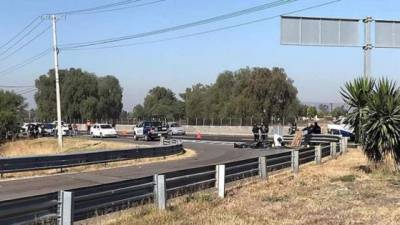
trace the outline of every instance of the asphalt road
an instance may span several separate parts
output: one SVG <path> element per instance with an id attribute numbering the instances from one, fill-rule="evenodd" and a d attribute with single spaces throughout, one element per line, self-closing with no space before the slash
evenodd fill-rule
<path id="1" fill-rule="evenodd" d="M 162 173 L 195 167 L 210 165 L 265 155 L 273 154 L 284 150 L 267 150 L 262 151 L 251 149 L 233 149 L 233 143 L 223 142 L 209 142 L 203 143 L 189 142 L 185 142 L 183 147 L 188 148 L 196 151 L 197 155 L 194 157 L 173 161 L 158 162 L 147 164 L 134 166 L 105 169 L 94 171 L 68 174 L 68 173 L 59 174 L 47 176 L 5 181 L 0 181 L 0 201 L 48 193 L 63 190 L 114 182 Z M 132 139 L 123 138 L 113 139 L 113 141 L 117 141 L 130 142 Z"/>

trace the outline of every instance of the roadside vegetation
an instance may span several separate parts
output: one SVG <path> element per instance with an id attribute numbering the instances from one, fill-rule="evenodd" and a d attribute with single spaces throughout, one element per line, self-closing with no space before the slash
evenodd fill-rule
<path id="1" fill-rule="evenodd" d="M 137 147 L 138 145 L 130 143 L 114 142 L 110 141 L 94 140 L 87 140 L 79 138 L 64 138 L 64 145 L 62 151 L 58 150 L 57 139 L 50 137 L 46 138 L 32 139 L 23 139 L 13 142 L 8 142 L 0 146 L 0 156 L 3 157 L 33 156 L 42 155 L 68 153 L 80 151 L 85 151 L 107 149 L 119 149 Z"/>
<path id="2" fill-rule="evenodd" d="M 348 116 L 346 118 L 345 122 L 351 125 L 354 129 L 356 136 L 356 141 L 361 144 L 363 150 L 370 162 L 372 169 L 377 168 L 386 167 L 394 171 L 400 172 L 400 88 L 395 82 L 384 78 L 377 80 L 370 78 L 358 78 L 351 82 L 346 83 L 341 93 L 346 104 L 350 107 Z"/>
<path id="3" fill-rule="evenodd" d="M 215 225 L 240 225 L 244 224 L 257 225 L 265 224 L 282 225 L 296 225 L 305 224 L 309 225 L 346 224 L 381 225 L 397 225 L 400 218 L 400 177 L 394 173 L 383 170 L 370 171 L 365 169 L 368 165 L 368 160 L 360 150 L 354 149 L 335 160 L 330 160 L 321 165 L 307 165 L 301 168 L 299 175 L 295 176 L 289 172 L 280 173 L 271 177 L 266 181 L 255 179 L 237 183 L 227 189 L 227 197 L 223 199 L 218 199 L 214 190 L 201 192 L 171 200 L 167 211 L 159 211 L 151 205 L 147 205 L 121 212 L 103 216 L 92 220 L 82 222 L 81 224 L 110 225 L 156 224 Z"/>

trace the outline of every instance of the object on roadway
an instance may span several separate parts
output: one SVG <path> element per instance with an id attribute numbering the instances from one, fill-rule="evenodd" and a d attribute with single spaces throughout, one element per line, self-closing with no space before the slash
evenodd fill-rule
<path id="1" fill-rule="evenodd" d="M 234 143 L 234 148 L 244 148 L 261 149 L 266 149 L 272 146 L 269 143 L 265 142 L 255 141 L 257 142 L 248 142 Z"/>

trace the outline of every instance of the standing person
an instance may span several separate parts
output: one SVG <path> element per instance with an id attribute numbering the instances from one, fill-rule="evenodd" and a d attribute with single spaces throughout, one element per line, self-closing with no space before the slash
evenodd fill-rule
<path id="1" fill-rule="evenodd" d="M 68 125 L 69 136 L 73 136 L 73 129 L 71 124 Z"/>
<path id="2" fill-rule="evenodd" d="M 296 122 L 294 122 L 290 125 L 292 126 L 289 128 L 289 134 L 291 135 L 295 134 L 297 130 L 297 126 Z"/>
<path id="3" fill-rule="evenodd" d="M 321 134 L 321 127 L 317 124 L 319 123 L 315 122 L 313 128 L 312 129 L 312 133 L 315 134 Z"/>
<path id="4" fill-rule="evenodd" d="M 254 141 L 257 142 L 258 142 L 259 138 L 259 127 L 255 124 L 254 123 L 252 130 L 254 138 Z"/>
<path id="5" fill-rule="evenodd" d="M 263 122 L 261 128 L 262 137 L 262 141 L 265 141 L 268 135 L 269 131 L 268 125 L 265 125 Z"/>
<path id="6" fill-rule="evenodd" d="M 73 131 L 75 136 L 79 135 L 78 134 L 78 127 L 76 123 L 74 123 L 73 126 Z"/>
<path id="7" fill-rule="evenodd" d="M 87 130 L 87 134 L 90 135 L 91 124 L 90 120 L 87 120 L 86 124 Z"/>

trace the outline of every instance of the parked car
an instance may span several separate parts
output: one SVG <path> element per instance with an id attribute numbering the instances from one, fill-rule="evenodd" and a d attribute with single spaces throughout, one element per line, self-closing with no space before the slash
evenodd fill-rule
<path id="1" fill-rule="evenodd" d="M 19 136 L 24 137 L 32 137 L 36 138 L 39 136 L 41 129 L 40 130 L 41 124 L 42 123 L 33 122 L 31 123 L 23 123 L 23 124 L 19 129 Z"/>
<path id="2" fill-rule="evenodd" d="M 336 135 L 341 135 L 344 137 L 349 137 L 350 141 L 354 141 L 355 139 L 354 129 L 349 125 L 348 124 L 344 124 L 344 120 L 342 119 L 336 121 L 332 124 L 328 124 L 328 133 Z"/>
<path id="3" fill-rule="evenodd" d="M 166 126 L 160 122 L 150 121 L 145 121 L 140 123 L 135 127 L 134 128 L 133 134 L 134 140 L 139 140 L 139 138 L 143 138 L 146 141 L 154 140 L 163 136 L 167 136 L 168 132 L 167 126 Z"/>
<path id="4" fill-rule="evenodd" d="M 43 136 L 50 136 L 54 135 L 55 128 L 54 124 L 50 123 L 45 123 L 41 125 L 39 129 L 40 129 L 40 134 Z"/>
<path id="5" fill-rule="evenodd" d="M 69 135 L 69 129 L 67 124 L 62 121 L 61 122 L 62 135 L 65 136 Z M 57 121 L 53 121 L 53 123 L 52 123 L 54 127 L 53 130 L 52 134 L 55 136 L 57 136 L 58 132 Z"/>
<path id="6" fill-rule="evenodd" d="M 93 138 L 96 137 L 101 137 L 99 138 L 108 137 L 116 137 L 118 136 L 116 130 L 109 124 L 94 124 L 91 128 L 90 133 Z"/>
<path id="7" fill-rule="evenodd" d="M 186 133 L 183 127 L 178 124 L 179 123 L 173 122 L 168 122 L 168 134 L 171 135 L 185 135 Z"/>

